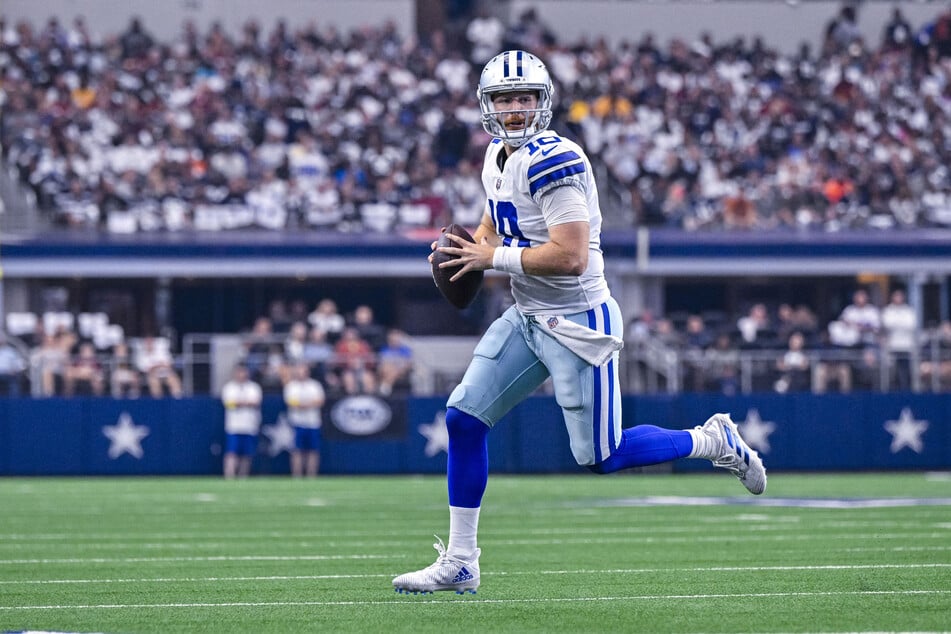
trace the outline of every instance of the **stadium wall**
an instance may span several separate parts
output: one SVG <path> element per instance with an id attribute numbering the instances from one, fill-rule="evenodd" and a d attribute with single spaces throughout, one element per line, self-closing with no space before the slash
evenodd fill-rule
<path id="1" fill-rule="evenodd" d="M 758 446 L 771 470 L 825 471 L 951 468 L 951 394 L 753 395 L 746 397 L 687 394 L 672 396 L 625 397 L 625 419 L 630 423 L 650 423 L 677 429 L 700 423 L 713 412 L 730 411 L 751 444 Z M 73 399 L 0 399 L 0 476 L 175 475 L 218 475 L 221 470 L 223 407 L 213 398 L 124 400 L 77 398 Z M 325 407 L 323 474 L 365 474 L 444 473 L 446 465 L 445 398 L 383 399 L 365 396 L 332 401 Z M 535 397 L 520 405 L 490 434 L 490 468 L 496 472 L 521 473 L 582 472 L 572 459 L 559 410 L 552 397 Z M 261 441 L 252 472 L 257 475 L 288 475 L 288 451 L 291 438 L 280 397 L 267 397 L 264 402 Z M 672 466 L 674 471 L 711 470 L 709 462 L 680 460 Z"/>

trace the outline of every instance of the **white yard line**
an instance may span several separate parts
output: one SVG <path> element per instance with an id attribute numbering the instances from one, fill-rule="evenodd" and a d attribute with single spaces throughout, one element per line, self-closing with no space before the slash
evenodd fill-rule
<path id="1" fill-rule="evenodd" d="M 617 537 L 604 537 L 497 539 L 491 537 L 479 540 L 487 545 L 504 546 L 534 546 L 580 544 L 659 544 L 682 543 L 735 543 L 739 538 L 736 531 L 728 531 L 721 535 L 697 535 L 693 532 L 680 536 L 651 535 L 647 536 L 616 532 Z M 930 539 L 948 540 L 951 536 L 951 529 L 934 532 L 845 533 L 833 535 L 825 531 L 810 533 L 801 531 L 789 532 L 769 532 L 757 530 L 742 535 L 743 542 L 804 542 L 813 540 L 857 542 L 863 540 L 902 540 L 910 542 Z M 65 542 L 61 544 L 46 544 L 46 546 L 75 549 L 80 546 L 85 550 L 205 550 L 222 548 L 219 541 L 185 543 L 149 542 L 109 542 L 99 543 Z M 388 548 L 405 545 L 405 540 L 342 540 L 338 541 L 312 538 L 307 542 L 297 545 L 303 548 L 313 545 L 318 545 L 323 548 Z M 12 559 L 0 559 L 0 565 L 24 563 L 53 563 L 131 561 L 160 561 L 216 559 L 196 557 L 168 558 L 138 558 L 40 559 L 34 560 Z M 313 555 L 314 559 L 369 558 L 385 558 L 385 555 L 363 556 L 359 555 L 329 556 Z M 5 545 L 7 549 L 24 550 L 23 542 Z M 934 527 L 923 527 L 926 531 Z M 220 557 L 221 561 L 230 557 Z"/>
<path id="2" fill-rule="evenodd" d="M 65 605 L 0 606 L 0 611 L 80 610 L 204 608 L 280 607 L 415 605 L 422 603 L 433 603 L 442 606 L 451 605 L 519 604 L 638 601 L 730 599 L 746 598 L 761 599 L 800 597 L 798 598 L 812 598 L 859 596 L 888 596 L 943 595 L 951 594 L 951 590 L 886 590 L 878 591 L 783 592 L 779 593 L 696 594 L 686 595 L 638 595 L 554 598 L 500 599 L 461 598 L 457 601 L 402 597 L 388 600 L 259 602 L 212 602 L 133 604 L 89 604 Z"/>
<path id="3" fill-rule="evenodd" d="M 924 563 L 922 564 L 855 564 L 833 565 L 697 567 L 632 568 L 620 569 L 576 569 L 529 571 L 493 571 L 490 575 L 501 576 L 576 575 L 635 574 L 689 572 L 764 572 L 787 571 L 829 571 L 887 569 L 938 569 L 951 568 L 951 563 Z M 388 578 L 393 574 L 329 574 L 327 575 L 288 575 L 244 576 L 125 578 L 96 579 L 0 580 L 0 585 L 42 585 L 138 583 L 207 582 L 293 581 Z"/>

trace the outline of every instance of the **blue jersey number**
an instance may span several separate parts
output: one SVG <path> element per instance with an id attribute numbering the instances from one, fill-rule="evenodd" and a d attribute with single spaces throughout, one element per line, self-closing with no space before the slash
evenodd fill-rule
<path id="1" fill-rule="evenodd" d="M 496 201 L 489 199 L 490 214 L 493 220 L 497 232 L 502 238 L 502 244 L 506 246 L 511 246 L 514 242 L 516 246 L 525 247 L 530 247 L 530 242 L 521 232 L 518 225 L 517 209 L 514 204 L 508 201 Z"/>
<path id="2" fill-rule="evenodd" d="M 525 147 L 529 150 L 529 154 L 533 155 L 540 150 L 542 151 L 542 155 L 545 156 L 554 148 L 547 148 L 542 150 L 545 146 L 550 146 L 558 143 L 562 139 L 557 136 L 546 136 L 537 139 L 529 143 Z"/>

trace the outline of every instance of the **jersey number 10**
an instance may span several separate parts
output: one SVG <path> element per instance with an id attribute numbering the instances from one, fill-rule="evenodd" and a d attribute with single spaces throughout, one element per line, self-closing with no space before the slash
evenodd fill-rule
<path id="1" fill-rule="evenodd" d="M 510 246 L 529 247 L 531 242 L 521 233 L 518 224 L 518 220 L 517 209 L 514 204 L 508 201 L 496 201 L 489 199 L 489 210 L 497 232 L 502 238 L 502 244 L 505 246 Z"/>

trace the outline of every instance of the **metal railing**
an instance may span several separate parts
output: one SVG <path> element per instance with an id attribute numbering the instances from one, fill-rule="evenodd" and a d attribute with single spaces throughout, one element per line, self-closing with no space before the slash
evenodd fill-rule
<path id="1" fill-rule="evenodd" d="M 627 345 L 625 351 L 628 372 L 627 389 L 637 393 L 665 392 L 674 393 L 697 390 L 716 390 L 715 384 L 722 378 L 717 371 L 728 370 L 737 393 L 747 394 L 759 391 L 788 391 L 789 387 L 776 384 L 784 375 L 778 364 L 786 353 L 786 349 L 731 350 L 720 358 L 703 351 L 673 347 L 653 338 L 647 338 Z M 829 349 L 804 351 L 807 362 L 808 391 L 819 393 L 827 391 L 846 391 L 863 389 L 884 392 L 906 389 L 916 392 L 941 392 L 951 389 L 951 349 L 935 337 L 925 337 L 923 343 L 906 355 L 895 354 L 883 348 L 861 350 L 853 349 Z M 897 372 L 901 363 L 907 366 L 907 387 L 899 384 Z"/>

